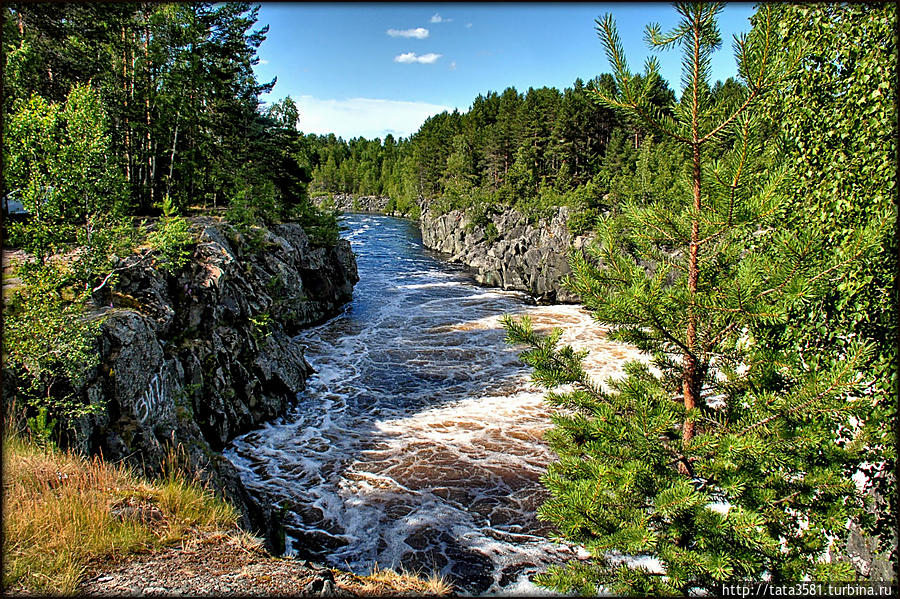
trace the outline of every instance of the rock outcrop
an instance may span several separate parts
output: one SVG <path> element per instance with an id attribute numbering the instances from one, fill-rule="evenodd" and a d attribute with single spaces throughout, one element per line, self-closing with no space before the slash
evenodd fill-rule
<path id="1" fill-rule="evenodd" d="M 492 235 L 487 235 L 490 225 L 477 226 L 459 209 L 438 216 L 430 210 L 428 200 L 419 201 L 422 216 L 419 220 L 423 242 L 426 247 L 448 255 L 450 261 L 465 264 L 475 271 L 475 278 L 480 284 L 527 292 L 540 302 L 578 303 L 580 298 L 563 287 L 562 278 L 571 272 L 567 258 L 570 249 L 581 249 L 588 238 L 582 236 L 573 236 L 567 226 L 569 211 L 568 207 L 558 207 L 552 217 L 533 223 L 516 210 L 508 209 L 491 217 Z M 377 213 L 403 216 L 387 210 L 391 199 L 385 196 L 357 196 L 350 194 L 332 194 L 315 199 L 317 205 L 330 207 L 343 212 Z"/>
<path id="2" fill-rule="evenodd" d="M 476 280 L 481 284 L 526 292 L 543 302 L 577 303 L 580 299 L 562 286 L 561 279 L 571 272 L 566 256 L 572 248 L 581 249 L 587 238 L 573 235 L 567 227 L 568 207 L 559 207 L 551 218 L 533 224 L 517 211 L 509 209 L 493 217 L 487 226 L 474 226 L 463 211 L 457 210 L 438 216 L 426 210 L 420 220 L 423 242 L 425 246 L 448 255 L 450 261 L 466 264 L 476 271 Z"/>
<path id="3" fill-rule="evenodd" d="M 145 471 L 160 472 L 172 457 L 172 447 L 179 447 L 181 465 L 195 471 L 243 510 L 246 524 L 259 530 L 273 526 L 266 507 L 249 498 L 233 465 L 218 453 L 232 438 L 286 412 L 312 371 L 300 347 L 291 337 L 300 329 L 335 315 L 350 298 L 358 277 L 355 259 L 346 240 L 333 247 L 311 247 L 304 230 L 297 224 L 284 224 L 243 234 L 229 225 L 204 218 L 192 224 L 198 240 L 189 263 L 178 272 L 170 275 L 155 266 L 155 256 L 148 250 L 127 258 L 114 291 L 105 291 L 94 298 L 103 317 L 99 367 L 92 372 L 82 390 L 87 400 L 104 408 L 81 419 L 78 434 L 82 450 L 131 463 Z"/>
<path id="4" fill-rule="evenodd" d="M 319 206 L 328 205 L 342 212 L 353 212 L 388 213 L 386 209 L 391 199 L 386 196 L 359 196 L 348 194 L 333 194 L 329 196 L 321 196 L 313 200 Z"/>

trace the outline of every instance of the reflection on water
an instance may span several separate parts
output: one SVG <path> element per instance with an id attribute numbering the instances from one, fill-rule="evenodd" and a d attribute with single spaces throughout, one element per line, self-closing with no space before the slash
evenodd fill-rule
<path id="1" fill-rule="evenodd" d="M 529 372 L 516 359 L 516 350 L 505 345 L 499 318 L 503 313 L 530 314 L 537 328 L 565 327 L 564 342 L 592 350 L 586 364 L 599 380 L 619 373 L 622 361 L 638 357 L 634 349 L 608 341 L 583 310 L 575 306 L 533 306 L 520 294 L 477 287 L 465 271 L 436 259 L 423 250 L 416 226 L 406 221 L 373 215 L 353 215 L 346 218 L 361 277 L 352 302 L 342 315 L 299 336 L 316 371 L 294 410 L 284 418 L 236 440 L 226 454 L 241 470 L 247 486 L 291 506 L 286 516 L 287 543 L 292 551 L 364 573 L 374 565 L 444 573 L 462 590 L 471 593 L 537 592 L 527 578 L 550 563 L 572 557 L 571 549 L 547 541 L 548 530 L 534 516 L 545 495 L 538 479 L 553 456 L 541 440 L 550 423 L 541 392 L 529 383 Z"/>

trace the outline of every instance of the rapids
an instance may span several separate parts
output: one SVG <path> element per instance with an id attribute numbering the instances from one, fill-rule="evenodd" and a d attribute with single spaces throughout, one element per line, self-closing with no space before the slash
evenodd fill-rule
<path id="1" fill-rule="evenodd" d="M 445 262 L 423 248 L 416 224 L 391 217 L 355 214 L 344 217 L 345 234 L 357 255 L 360 278 L 352 301 L 341 315 L 298 336 L 316 372 L 291 413 L 235 440 L 225 453 L 240 470 L 249 490 L 278 501 L 284 508 L 287 552 L 366 574 L 374 565 L 445 575 L 462 594 L 540 594 L 528 578 L 551 563 L 575 557 L 574 548 L 549 542 L 550 531 L 534 514 L 546 494 L 538 479 L 553 455 L 541 439 L 550 424 L 541 391 L 529 383 L 530 371 L 517 360 L 517 349 L 505 345 L 500 315 L 530 315 L 537 329 L 564 328 L 563 342 L 591 350 L 586 365 L 598 381 L 620 374 L 623 361 L 640 358 L 635 349 L 607 340 L 599 327 L 577 305 L 536 306 L 523 294 L 479 287 L 465 269 Z"/>

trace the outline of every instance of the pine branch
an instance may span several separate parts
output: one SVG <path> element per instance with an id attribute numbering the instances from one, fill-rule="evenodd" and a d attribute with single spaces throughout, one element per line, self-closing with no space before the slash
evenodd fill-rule
<path id="1" fill-rule="evenodd" d="M 630 84 L 631 76 L 624 58 L 624 51 L 614 23 L 612 15 L 608 13 L 602 20 L 596 20 L 597 30 L 605 49 L 609 62 L 613 65 L 620 88 L 623 95 L 624 103 L 615 97 L 608 96 L 598 89 L 592 89 L 588 91 L 593 94 L 603 103 L 613 108 L 617 108 L 632 112 L 640 117 L 647 125 L 683 142 L 688 143 L 688 139 L 667 127 L 650 113 L 635 100 Z"/>
<path id="2" fill-rule="evenodd" d="M 753 100 L 755 100 L 758 94 L 758 91 L 754 89 L 740 107 L 716 127 L 701 138 L 698 139 L 696 143 L 703 144 L 711 139 L 727 127 L 745 110 L 749 107 Z"/>
<path id="3" fill-rule="evenodd" d="M 856 368 L 857 362 L 864 351 L 861 348 L 853 359 L 840 362 L 844 366 L 828 387 L 814 396 L 798 405 L 784 412 L 773 414 L 753 424 L 746 427 L 738 433 L 738 436 L 745 436 L 746 434 L 775 420 L 797 412 L 808 407 L 817 401 L 829 395 L 841 386 L 847 385 L 842 382 L 843 377 L 847 375 L 850 370 Z"/>
<path id="4" fill-rule="evenodd" d="M 653 324 L 656 331 L 662 334 L 664 338 L 668 340 L 682 350 L 683 353 L 690 355 L 699 362 L 699 357 L 684 343 L 673 336 L 659 320 L 656 314 L 653 310 L 648 308 L 648 304 L 641 302 L 638 298 L 637 303 L 645 308 L 645 312 Z"/>

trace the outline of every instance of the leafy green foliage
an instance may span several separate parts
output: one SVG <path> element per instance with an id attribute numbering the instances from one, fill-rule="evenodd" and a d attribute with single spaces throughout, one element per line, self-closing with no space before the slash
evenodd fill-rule
<path id="1" fill-rule="evenodd" d="M 645 594 L 719 593 L 721 583 L 743 580 L 844 580 L 856 575 L 849 562 L 822 559 L 827 552 L 839 552 L 848 534 L 847 522 L 865 517 L 867 501 L 850 476 L 873 454 L 865 426 L 877 415 L 861 384 L 877 346 L 873 340 L 847 339 L 838 359 L 793 340 L 789 319 L 833 294 L 842 273 L 883 242 L 873 222 L 847 235 L 839 247 L 817 230 L 792 226 L 784 217 L 795 205 L 792 172 L 785 163 L 784 144 L 771 143 L 773 127 L 752 112 L 762 98 L 785 85 L 802 48 L 790 47 L 778 55 L 769 50 L 778 17 L 775 7 L 760 6 L 753 32 L 735 46 L 744 85 L 712 94 L 703 77 L 712 51 L 719 45 L 715 5 L 678 5 L 682 24 L 668 35 L 651 26 L 647 38 L 658 47 L 682 47 L 685 53 L 684 94 L 671 111 L 655 110 L 649 99 L 656 74 L 653 59 L 641 81 L 629 73 L 612 18 L 598 20 L 598 29 L 616 73 L 616 87 L 596 92 L 602 104 L 626 111 L 650 129 L 685 147 L 691 168 L 680 187 L 684 196 L 648 193 L 633 183 L 632 196 L 599 222 L 597 243 L 571 257 L 573 275 L 569 283 L 600 324 L 611 326 L 609 337 L 633 344 L 648 354 L 651 364 L 628 364 L 625 378 L 602 387 L 585 373 L 579 352 L 558 345 L 558 332 L 545 339 L 535 335 L 528 321 L 504 320 L 510 342 L 528 345 L 521 359 L 534 368 L 534 381 L 550 389 L 546 402 L 558 408 L 548 440 L 559 457 L 542 480 L 551 494 L 538 516 L 556 525 L 561 538 L 584 546 L 592 556 L 588 561 L 551 569 L 539 582 L 563 592 Z M 634 560 L 641 555 L 657 559 L 660 567 L 651 570 Z"/>
<path id="2" fill-rule="evenodd" d="M 318 247 L 331 247 L 339 240 L 340 227 L 338 220 L 339 213 L 333 209 L 319 208 L 309 205 L 296 214 L 295 218 L 303 227 L 307 234 L 312 245 Z"/>
<path id="3" fill-rule="evenodd" d="M 190 231 L 190 223 L 185 219 L 177 215 L 177 210 L 167 195 L 161 205 L 163 216 L 156 224 L 156 229 L 148 236 L 148 242 L 159 254 L 160 258 L 156 266 L 171 275 L 175 274 L 179 270 L 189 261 L 191 254 L 190 248 L 195 242 L 194 236 Z"/>
<path id="4" fill-rule="evenodd" d="M 256 315 L 257 316 L 250 316 L 249 319 L 252 325 L 251 332 L 254 338 L 258 341 L 267 337 L 271 334 L 272 319 L 270 314 L 268 312 L 264 312 Z"/>
<path id="5" fill-rule="evenodd" d="M 25 276 L 26 285 L 16 291 L 4 310 L 3 340 L 5 365 L 13 371 L 21 382 L 15 399 L 19 402 L 19 408 L 34 414 L 30 424 L 34 432 L 43 438 L 49 438 L 53 423 L 57 418 L 68 427 L 77 418 L 101 407 L 83 404 L 75 394 L 75 390 L 88 371 L 97 365 L 99 359 L 95 341 L 99 333 L 100 319 L 85 312 L 84 308 L 89 295 L 76 288 L 74 297 L 69 297 L 73 291 L 65 282 L 57 266 L 49 265 L 39 270 L 29 271 Z"/>
<path id="6" fill-rule="evenodd" d="M 32 433 L 35 441 L 38 446 L 47 447 L 54 445 L 52 439 L 54 430 L 59 422 L 55 419 L 48 418 L 48 408 L 44 406 L 40 406 L 35 416 L 26 418 L 26 424 L 28 428 Z"/>
<path id="7" fill-rule="evenodd" d="M 89 86 L 75 86 L 63 106 L 49 103 L 37 96 L 18 103 L 9 120 L 8 134 L 4 138 L 4 157 L 8 166 L 6 184 L 17 192 L 29 214 L 28 219 L 10 224 L 10 241 L 36 257 L 37 265 L 44 266 L 52 254 L 69 252 L 77 247 L 78 251 L 68 258 L 65 270 L 70 280 L 88 289 L 105 280 L 112 268 L 112 257 L 123 252 L 132 238 L 131 227 L 123 216 L 126 190 L 118 170 L 108 163 L 111 144 L 100 96 Z M 33 267 L 26 263 L 25 270 Z"/>
<path id="8" fill-rule="evenodd" d="M 96 231 L 114 222 L 121 213 L 124 196 L 123 183 L 116 169 L 107 164 L 110 142 L 100 98 L 89 86 L 76 86 L 70 93 L 64 106 L 52 104 L 37 96 L 17 104 L 7 123 L 7 133 L 4 137 L 5 183 L 20 200 L 31 216 L 29 220 L 10 226 L 10 238 L 44 264 L 48 256 L 74 243 L 79 236 L 87 246 L 99 246 L 92 238 Z"/>
<path id="9" fill-rule="evenodd" d="M 786 226 L 799 231 L 807 229 L 818 231 L 832 252 L 853 258 L 828 275 L 831 283 L 822 295 L 796 306 L 789 315 L 790 327 L 772 327 L 769 337 L 827 365 L 839 363 L 853 343 L 865 340 L 875 349 L 861 373 L 865 383 L 862 393 L 874 402 L 876 411 L 863 425 L 868 448 L 867 485 L 880 494 L 877 523 L 871 531 L 884 548 L 889 546 L 896 564 L 896 546 L 890 543 L 896 532 L 897 502 L 896 473 L 897 319 L 897 147 L 896 74 L 897 70 L 896 5 L 787 5 L 780 7 L 777 45 L 785 55 L 803 50 L 800 67 L 786 82 L 782 93 L 765 106 L 774 127 L 779 126 L 785 149 L 784 160 L 793 175 L 786 190 L 797 200 L 779 214 Z M 863 230 L 874 243 L 859 243 L 859 232 Z"/>

